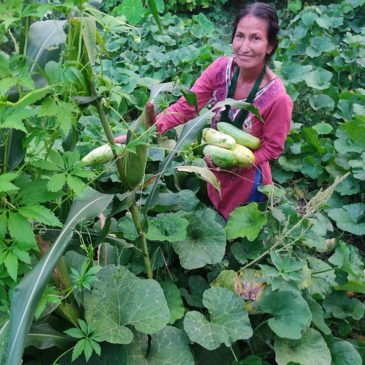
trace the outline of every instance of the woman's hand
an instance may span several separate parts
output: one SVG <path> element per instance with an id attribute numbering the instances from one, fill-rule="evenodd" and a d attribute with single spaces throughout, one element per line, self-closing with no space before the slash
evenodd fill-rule
<path id="1" fill-rule="evenodd" d="M 115 137 L 114 140 L 115 143 L 124 144 L 126 143 L 127 135 L 128 134 L 122 134 L 122 135 Z"/>

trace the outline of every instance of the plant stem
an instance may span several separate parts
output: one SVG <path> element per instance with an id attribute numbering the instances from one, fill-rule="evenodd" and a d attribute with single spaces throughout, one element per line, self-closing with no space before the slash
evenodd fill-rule
<path id="1" fill-rule="evenodd" d="M 141 239 L 142 251 L 144 259 L 145 266 L 147 273 L 147 277 L 150 279 L 154 278 L 153 277 L 152 269 L 149 255 L 145 233 L 143 229 L 142 222 L 140 217 L 140 213 L 138 209 L 135 201 L 134 201 L 131 207 L 131 212 L 134 223 L 135 226 L 140 239 Z"/>

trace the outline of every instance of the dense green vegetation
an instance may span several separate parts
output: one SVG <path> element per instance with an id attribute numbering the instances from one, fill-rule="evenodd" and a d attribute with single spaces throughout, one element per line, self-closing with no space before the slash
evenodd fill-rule
<path id="1" fill-rule="evenodd" d="M 214 13 L 197 13 L 204 2 L 191 2 L 195 15 L 171 14 L 161 1 L 147 1 L 149 8 L 127 0 L 117 7 L 107 0 L 99 10 L 83 1 L 70 0 L 54 5 L 10 0 L 0 4 L 0 364 L 69 364 L 150 364 L 249 365 L 280 364 L 361 365 L 365 356 L 364 321 L 365 145 L 365 1 L 359 0 L 302 7 L 301 1 L 290 1 L 280 12 L 282 23 L 281 43 L 271 67 L 283 78 L 295 105 L 292 128 L 283 155 L 273 165 L 275 185 L 262 188 L 269 200 L 236 208 L 226 223 L 212 208 L 206 196 L 206 180 L 220 187 L 202 159 L 199 132 L 210 123 L 211 111 L 205 108 L 194 121 L 158 137 L 150 124 L 148 99 L 161 110 L 183 93 L 194 104 L 194 96 L 188 89 L 201 72 L 219 55 L 230 54 L 229 27 L 222 24 L 228 13 L 215 9 Z M 107 163 L 87 167 L 81 160 L 92 148 L 109 142 L 116 157 Z M 129 131 L 126 147 L 115 146 L 112 137 Z"/>

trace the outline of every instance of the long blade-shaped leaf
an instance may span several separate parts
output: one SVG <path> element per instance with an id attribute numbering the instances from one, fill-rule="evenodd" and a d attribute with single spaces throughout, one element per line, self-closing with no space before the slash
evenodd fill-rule
<path id="1" fill-rule="evenodd" d="M 43 67 L 49 60 L 54 59 L 54 51 L 61 45 L 65 43 L 66 39 L 66 35 L 63 29 L 63 25 L 67 22 L 63 20 L 46 20 L 36 22 L 31 25 L 29 31 L 29 42 L 27 50 L 27 57 L 29 62 L 31 63 L 30 72 L 35 71 L 37 66 Z M 57 50 L 57 55 L 60 55 L 60 49 Z"/>
<path id="2" fill-rule="evenodd" d="M 96 51 L 96 21 L 94 17 L 81 17 L 80 20 L 82 24 L 82 34 L 86 50 L 87 50 L 89 60 L 91 65 L 93 66 L 95 65 Z"/>
<path id="3" fill-rule="evenodd" d="M 194 173 L 198 175 L 204 180 L 208 182 L 220 193 L 221 191 L 221 187 L 220 183 L 217 178 L 212 171 L 210 171 L 207 167 L 193 166 L 181 166 L 177 167 L 177 170 L 183 172 L 188 172 Z"/>
<path id="4" fill-rule="evenodd" d="M 160 166 L 159 173 L 152 187 L 151 191 L 145 204 L 143 208 L 143 214 L 146 215 L 151 205 L 154 201 L 156 197 L 158 185 L 161 178 L 170 166 L 176 154 L 182 150 L 184 146 L 192 142 L 202 128 L 206 125 L 208 120 L 214 116 L 213 112 L 209 110 L 196 118 L 188 122 L 184 127 L 176 144 L 175 149 L 167 157 Z"/>
<path id="5" fill-rule="evenodd" d="M 20 364 L 25 343 L 35 312 L 38 302 L 60 257 L 62 256 L 72 236 L 74 228 L 81 220 L 94 217 L 103 211 L 112 200 L 113 195 L 102 194 L 91 189 L 86 191 L 83 197 L 74 201 L 63 229 L 50 250 L 22 280 L 16 287 L 13 294 L 10 317 L 10 331 L 7 360 L 6 365 L 15 365 Z"/>
<path id="6" fill-rule="evenodd" d="M 158 12 L 157 6 L 155 0 L 148 0 L 148 6 L 154 18 L 156 23 L 158 26 L 160 32 L 162 32 L 162 28 L 160 18 Z"/>

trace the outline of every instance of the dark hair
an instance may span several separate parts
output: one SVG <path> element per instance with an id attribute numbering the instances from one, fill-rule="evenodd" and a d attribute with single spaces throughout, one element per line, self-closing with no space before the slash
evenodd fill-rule
<path id="1" fill-rule="evenodd" d="M 269 44 L 274 48 L 266 57 L 266 62 L 270 59 L 275 52 L 278 45 L 278 34 L 279 30 L 278 17 L 276 11 L 273 7 L 266 3 L 260 2 L 256 2 L 247 5 L 239 11 L 233 24 L 232 43 L 234 38 L 237 28 L 239 22 L 244 16 L 251 15 L 266 21 L 268 25 L 268 40 Z"/>

